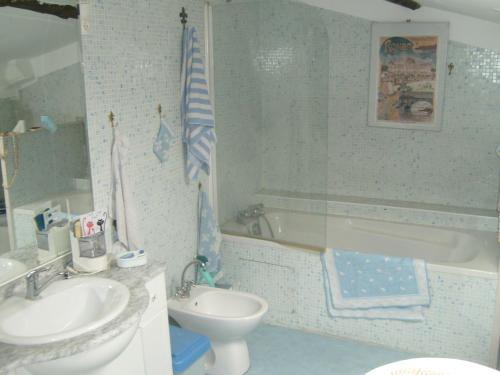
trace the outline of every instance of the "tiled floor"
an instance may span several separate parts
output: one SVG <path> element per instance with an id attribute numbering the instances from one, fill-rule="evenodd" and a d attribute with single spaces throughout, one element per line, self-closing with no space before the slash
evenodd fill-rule
<path id="1" fill-rule="evenodd" d="M 299 331 L 266 325 L 262 325 L 248 337 L 248 342 L 251 360 L 251 367 L 247 375 L 363 375 L 368 371 L 381 365 L 400 360 L 416 357 L 412 354 L 336 338 L 312 334 Z"/>

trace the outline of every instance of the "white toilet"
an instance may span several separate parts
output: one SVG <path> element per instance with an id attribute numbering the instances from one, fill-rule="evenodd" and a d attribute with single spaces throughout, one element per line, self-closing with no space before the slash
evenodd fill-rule
<path id="1" fill-rule="evenodd" d="M 244 337 L 257 327 L 268 308 L 268 304 L 264 299 L 252 294 L 197 285 L 192 287 L 190 297 L 186 298 L 173 297 L 168 302 L 169 315 L 174 319 L 184 328 L 208 336 L 210 340 L 212 349 L 206 357 L 206 373 L 210 375 L 240 375 L 248 371 L 250 364 L 248 348 Z"/>

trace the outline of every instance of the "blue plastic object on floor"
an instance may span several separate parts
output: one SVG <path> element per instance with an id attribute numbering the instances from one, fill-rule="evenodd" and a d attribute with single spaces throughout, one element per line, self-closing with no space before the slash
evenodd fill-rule
<path id="1" fill-rule="evenodd" d="M 210 343 L 208 338 L 202 335 L 174 326 L 170 325 L 170 335 L 172 358 L 172 364 L 174 373 L 180 373 L 188 368 L 210 349 Z"/>

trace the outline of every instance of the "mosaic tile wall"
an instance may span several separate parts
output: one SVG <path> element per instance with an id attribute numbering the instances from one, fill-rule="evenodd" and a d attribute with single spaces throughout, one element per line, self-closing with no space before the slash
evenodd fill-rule
<path id="1" fill-rule="evenodd" d="M 18 137 L 19 163 L 18 173 L 10 191 L 10 203 L 13 208 L 62 192 L 72 191 L 74 187 L 73 178 L 88 178 L 89 174 L 85 129 L 82 123 L 59 125 L 57 132 L 51 134 L 44 130 L 22 134 Z M 8 176 L 13 176 L 13 161 L 14 149 L 10 138 L 8 145 L 9 155 Z"/>
<path id="2" fill-rule="evenodd" d="M 46 75 L 37 79 L 35 83 L 21 90 L 20 91 L 20 101 L 21 109 L 18 116 L 26 121 L 28 127 L 39 124 L 41 115 L 48 115 L 57 123 L 63 123 L 72 122 L 85 117 L 84 99 L 82 72 L 81 64 L 77 63 Z"/>
<path id="3" fill-rule="evenodd" d="M 86 136 L 83 120 L 85 116 L 83 90 L 83 80 L 80 64 L 75 64 L 39 78 L 35 83 L 22 89 L 18 98 L 8 100 L 14 117 L 7 129 L 11 130 L 18 120 L 22 119 L 26 121 L 26 127 L 39 126 L 40 115 L 49 115 L 58 126 L 58 130 L 52 135 L 44 130 L 26 133 L 19 136 L 17 142 L 19 146 L 19 168 L 15 182 L 10 191 L 10 205 L 14 208 L 59 193 L 73 190 L 73 178 L 89 178 Z M 7 141 L 9 152 L 8 175 L 13 176 L 13 153 L 12 138 Z"/>
<path id="4" fill-rule="evenodd" d="M 241 173 L 240 182 L 221 186 L 220 196 L 235 195 L 228 190 L 238 190 L 243 202 L 255 200 L 250 191 L 259 179 L 258 188 L 279 191 L 328 194 L 483 209 L 495 209 L 499 183 L 498 162 L 494 150 L 500 139 L 500 77 L 500 53 L 450 41 L 448 60 L 457 67 L 447 81 L 442 132 L 429 132 L 367 127 L 370 40 L 370 21 L 326 10 L 277 0 L 270 2 L 259 1 L 218 5 L 214 7 L 215 61 L 225 61 L 224 69 L 216 69 L 216 108 L 219 130 L 218 163 L 229 173 Z M 251 173 L 232 172 L 241 168 L 241 158 L 252 160 L 254 168 Z M 251 117 L 251 129 L 260 129 L 249 138 L 241 128 L 250 133 L 247 120 L 238 127 L 239 119 Z M 249 143 L 262 152 L 260 160 L 257 152 L 241 153 L 239 159 L 230 156 L 249 148 Z M 315 50 L 329 53 L 327 68 Z M 233 211 L 244 206 L 227 208 L 221 199 L 221 211 Z M 321 102 L 325 94 L 322 84 L 328 82 L 327 103 Z M 245 107 L 246 102 L 255 103 L 257 95 L 261 97 L 260 105 Z M 322 158 L 328 149 L 328 167 Z M 234 100 L 222 99 L 222 95 L 238 98 Z M 252 81 L 252 86 L 234 83 Z M 328 127 L 328 144 L 324 135 Z M 237 57 L 232 56 L 235 50 L 239 51 Z M 252 47 L 241 51 L 243 45 Z M 228 200 L 229 206 L 238 204 Z M 217 92 L 222 86 L 223 95 Z M 259 177 L 255 175 L 260 165 Z"/>
<path id="5" fill-rule="evenodd" d="M 262 153 L 262 106 L 259 88 L 259 77 L 253 66 L 253 61 L 248 57 L 249 51 L 253 56 L 259 47 L 258 32 L 255 27 L 258 23 L 258 13 L 253 10 L 254 6 L 250 4 L 239 4 L 239 8 L 245 16 L 233 19 L 238 28 L 244 29 L 248 34 L 229 32 L 225 28 L 227 21 L 226 17 L 233 15 L 227 13 L 225 6 L 215 6 L 213 12 L 214 46 L 216 46 L 214 58 L 215 114 L 216 125 L 222 134 L 218 134 L 217 150 L 221 153 L 217 160 L 218 193 L 221 198 L 218 212 L 220 222 L 224 222 L 235 215 L 237 209 L 254 203 L 253 193 L 260 188 Z M 220 48 L 231 48 L 228 52 L 221 53 Z M 242 70 L 250 74 L 241 74 Z"/>
<path id="6" fill-rule="evenodd" d="M 17 122 L 18 101 L 14 99 L 10 98 L 2 98 L 0 101 L 0 131 L 10 131 L 14 127 Z"/>
<path id="7" fill-rule="evenodd" d="M 319 253 L 290 249 L 266 242 L 225 236 L 222 244 L 223 264 L 226 279 L 237 289 L 257 294 L 269 302 L 269 311 L 265 318 L 266 323 L 298 329 L 309 330 L 376 344 L 429 356 L 457 358 L 488 364 L 494 354 L 489 352 L 492 336 L 495 313 L 496 279 L 473 277 L 452 273 L 439 272 L 429 269 L 429 283 L 432 302 L 430 308 L 425 310 L 425 321 L 421 323 L 381 320 L 349 319 L 332 319 L 327 314 Z"/>
<path id="8" fill-rule="evenodd" d="M 146 248 L 151 261 L 167 260 L 167 283 L 170 290 L 179 282 L 182 267 L 195 255 L 197 188 L 195 184 L 187 185 L 184 179 L 179 114 L 180 92 L 180 44 L 182 28 L 178 15 L 183 5 L 187 10 L 190 24 L 198 28 L 200 40 L 203 40 L 204 9 L 202 0 L 147 0 L 141 1 L 125 0 L 91 0 L 90 5 L 91 18 L 90 33 L 82 36 L 86 101 L 94 203 L 97 208 L 107 208 L 109 203 L 111 130 L 107 117 L 110 110 L 115 113 L 120 130 L 128 136 L 132 143 L 123 169 L 130 174 L 137 209 Z M 168 161 L 161 164 L 152 152 L 153 140 L 160 126 L 157 110 L 158 103 L 162 105 L 165 118 L 175 132 L 175 145 L 171 148 Z"/>

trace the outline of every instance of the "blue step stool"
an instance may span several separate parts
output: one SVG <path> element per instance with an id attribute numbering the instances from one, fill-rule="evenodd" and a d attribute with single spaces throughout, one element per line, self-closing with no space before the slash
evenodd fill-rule
<path id="1" fill-rule="evenodd" d="M 208 338 L 204 336 L 170 324 L 170 336 L 172 359 L 172 363 L 174 374 L 183 375 L 205 375 L 203 356 L 210 348 L 210 343 Z"/>

